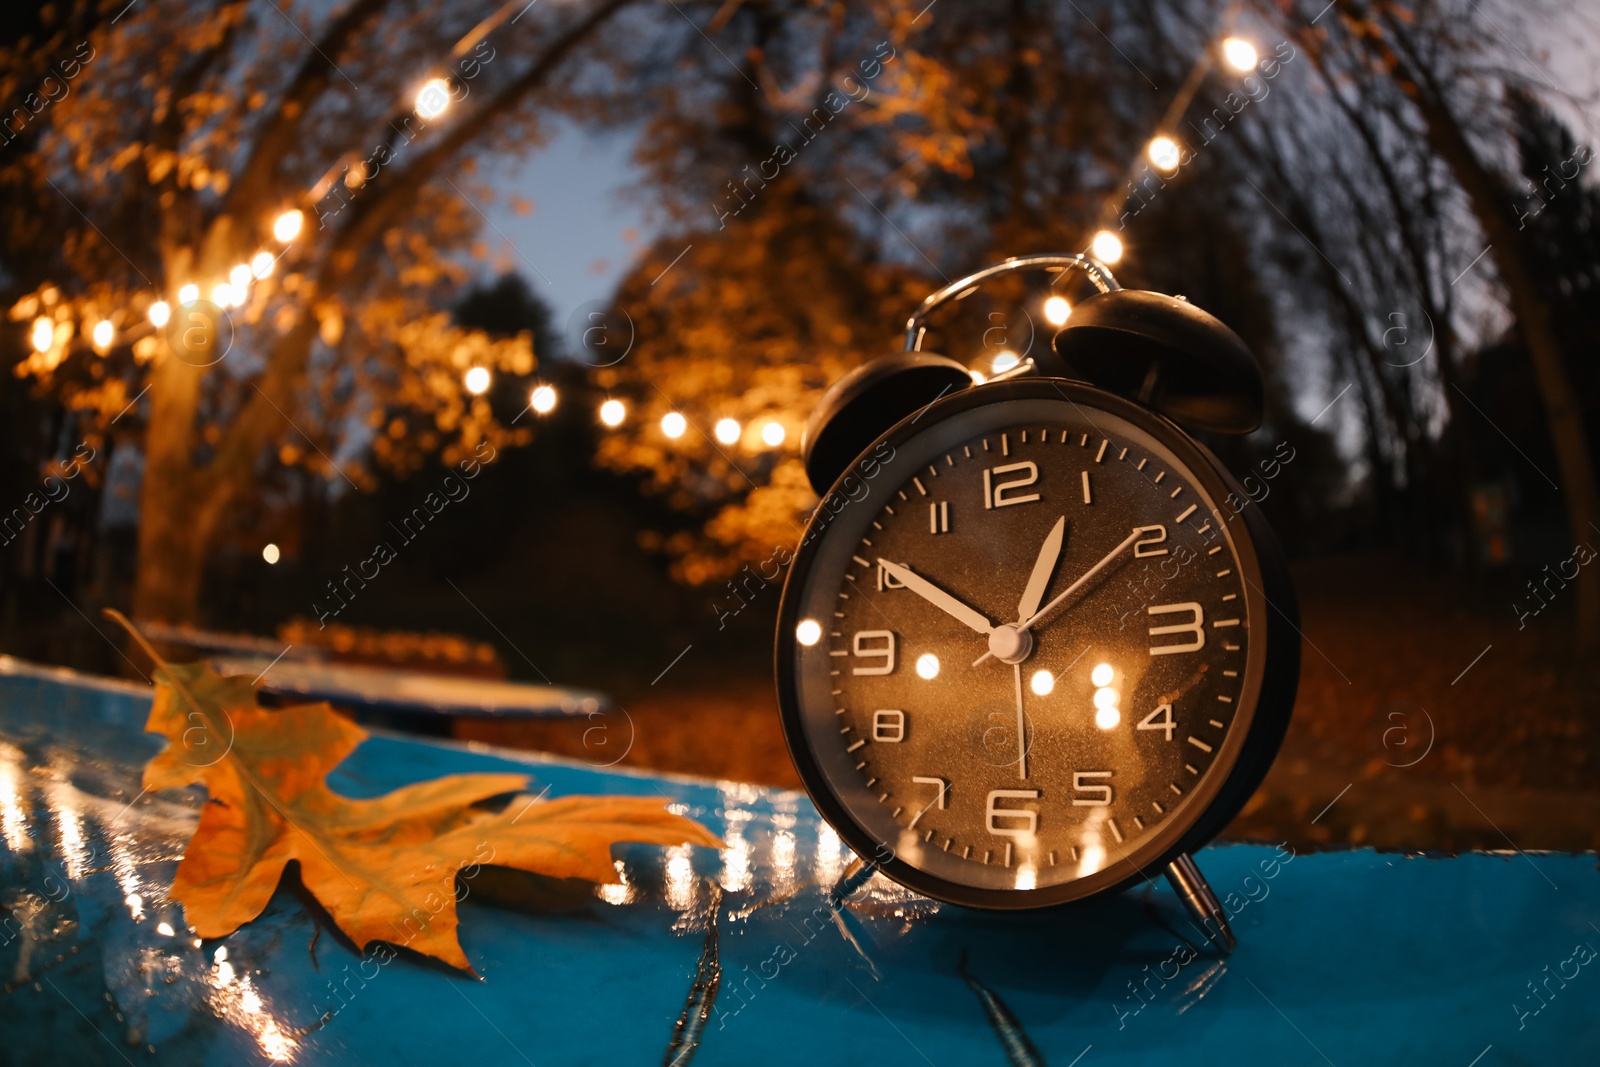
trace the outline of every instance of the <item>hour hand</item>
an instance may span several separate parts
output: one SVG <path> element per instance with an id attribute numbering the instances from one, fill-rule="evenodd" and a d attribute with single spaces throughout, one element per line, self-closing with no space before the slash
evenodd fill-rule
<path id="1" fill-rule="evenodd" d="M 877 563 L 889 574 L 911 591 L 977 632 L 987 634 L 993 630 L 993 626 L 985 616 L 935 585 L 906 568 L 879 557 Z"/>

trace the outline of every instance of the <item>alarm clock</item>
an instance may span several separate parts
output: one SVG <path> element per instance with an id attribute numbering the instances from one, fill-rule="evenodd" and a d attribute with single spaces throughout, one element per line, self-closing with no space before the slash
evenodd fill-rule
<path id="1" fill-rule="evenodd" d="M 1105 265 L 1082 255 L 1016 257 L 954 282 L 928 297 L 907 322 L 904 352 L 870 361 L 832 385 L 807 424 L 802 450 L 808 475 L 821 499 L 796 552 L 783 590 L 775 651 L 778 698 L 787 747 L 816 807 L 865 865 L 921 895 L 983 910 L 1043 908 L 1119 891 L 1164 872 L 1211 939 L 1226 951 L 1234 945 L 1226 917 L 1191 856 L 1225 826 L 1261 782 L 1286 731 L 1298 682 L 1300 641 L 1294 591 L 1276 539 L 1247 495 L 1192 431 L 1244 435 L 1261 424 L 1264 385 L 1255 358 L 1231 329 L 1178 297 L 1120 288 Z M 1028 269 L 1083 273 L 1097 292 L 1076 305 L 1051 346 L 982 384 L 963 364 L 921 350 L 927 315 L 999 274 Z"/>

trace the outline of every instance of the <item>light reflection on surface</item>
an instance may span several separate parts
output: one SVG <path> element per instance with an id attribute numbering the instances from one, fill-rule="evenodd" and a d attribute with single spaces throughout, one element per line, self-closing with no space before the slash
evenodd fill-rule
<path id="1" fill-rule="evenodd" d="M 216 1014 L 244 1030 L 253 1037 L 264 1054 L 275 1062 L 292 1062 L 299 1043 L 292 1032 L 282 1027 L 268 1011 L 250 976 L 238 974 L 232 963 L 228 961 L 226 946 L 219 946 L 207 981 L 211 988 L 208 998 Z"/>
<path id="2" fill-rule="evenodd" d="M 632 902 L 638 895 L 627 877 L 625 864 L 619 860 L 615 860 L 614 864 L 619 880 L 619 884 L 601 884 L 596 886 L 596 893 L 603 900 L 613 905 L 621 906 Z"/>
<path id="3" fill-rule="evenodd" d="M 1082 878 L 1095 873 L 1105 867 L 1106 853 L 1101 828 L 1108 817 L 1107 808 L 1092 808 L 1080 831 L 1079 846 L 1080 856 L 1074 877 Z"/>
<path id="4" fill-rule="evenodd" d="M 20 764 L 13 758 L 0 758 L 0 831 L 11 851 L 20 853 L 32 849 L 32 840 L 28 833 L 26 800 L 19 785 L 17 771 Z M 0 754 L 9 757 L 8 746 L 0 749 Z"/>
<path id="5" fill-rule="evenodd" d="M 796 860 L 797 856 L 796 837 L 792 830 L 781 830 L 773 834 L 771 849 L 772 873 L 774 891 L 781 893 L 786 892 L 794 887 L 796 879 Z"/>
<path id="6" fill-rule="evenodd" d="M 90 858 L 90 851 L 85 842 L 82 817 L 73 800 L 73 787 L 65 783 L 59 783 L 52 790 L 53 811 L 58 835 L 58 846 L 62 855 L 68 879 L 75 881 L 82 877 Z"/>
<path id="7" fill-rule="evenodd" d="M 841 876 L 846 864 L 841 840 L 833 827 L 824 821 L 819 821 L 816 854 L 816 882 L 825 888 L 832 887 Z"/>
<path id="8" fill-rule="evenodd" d="M 668 859 L 665 865 L 665 894 L 668 905 L 676 910 L 686 911 L 694 906 L 696 891 L 696 882 L 692 861 L 692 847 L 687 845 L 670 847 L 667 852 Z"/>
<path id="9" fill-rule="evenodd" d="M 723 836 L 727 847 L 722 853 L 723 865 L 721 884 L 727 892 L 740 892 L 751 886 L 751 847 L 745 835 L 745 828 L 754 815 L 748 811 L 735 809 L 725 812 L 726 828 Z"/>

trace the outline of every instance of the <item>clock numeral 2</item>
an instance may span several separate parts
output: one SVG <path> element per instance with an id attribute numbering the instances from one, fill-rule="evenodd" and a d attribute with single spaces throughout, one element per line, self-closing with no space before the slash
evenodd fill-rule
<path id="1" fill-rule="evenodd" d="M 892 631 L 884 630 L 858 631 L 853 638 L 853 652 L 856 657 L 869 660 L 882 660 L 880 664 L 868 666 L 857 666 L 852 669 L 853 675 L 887 675 L 893 672 L 895 665 L 895 636 Z"/>
<path id="2" fill-rule="evenodd" d="M 1183 603 L 1147 607 L 1147 614 L 1154 615 L 1188 612 L 1192 619 L 1186 623 L 1150 627 L 1148 632 L 1152 636 L 1175 634 L 1190 634 L 1194 639 L 1189 643 L 1152 647 L 1149 651 L 1151 656 L 1199 651 L 1205 643 L 1203 608 L 1198 602 Z"/>
<path id="3" fill-rule="evenodd" d="M 1018 463 L 983 469 L 985 509 L 992 509 L 1041 500 L 1040 493 L 1021 495 L 1015 491 L 1036 484 L 1038 477 L 1038 466 L 1032 460 Z M 1009 474 L 1015 472 L 1026 472 L 1008 481 L 996 481 L 997 476 Z"/>
<path id="4" fill-rule="evenodd" d="M 1137 527 L 1134 532 L 1140 534 L 1152 534 L 1152 536 L 1143 537 L 1135 543 L 1134 557 L 1138 558 L 1164 555 L 1168 554 L 1168 549 L 1154 547 L 1167 541 L 1167 532 L 1164 525 Z"/>
<path id="5" fill-rule="evenodd" d="M 930 512 L 930 533 L 934 534 L 947 533 L 949 529 L 949 504 L 946 500 L 939 502 L 930 502 L 929 506 Z"/>

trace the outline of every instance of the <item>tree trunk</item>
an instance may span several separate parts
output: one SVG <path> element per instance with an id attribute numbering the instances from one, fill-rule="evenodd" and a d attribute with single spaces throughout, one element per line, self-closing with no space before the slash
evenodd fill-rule
<path id="1" fill-rule="evenodd" d="M 1507 190 L 1478 157 L 1448 105 L 1424 73 L 1412 81 L 1420 83 L 1414 100 L 1425 123 L 1429 143 L 1446 163 L 1465 192 L 1487 241 L 1527 348 L 1544 405 L 1559 469 L 1561 493 L 1565 501 L 1570 535 L 1574 544 L 1591 543 L 1600 529 L 1600 504 L 1582 413 L 1569 377 L 1549 304 L 1540 291 L 1518 230 L 1512 223 L 1511 200 Z M 1584 567 L 1577 576 L 1577 643 L 1579 650 L 1600 647 L 1600 568 Z"/>

